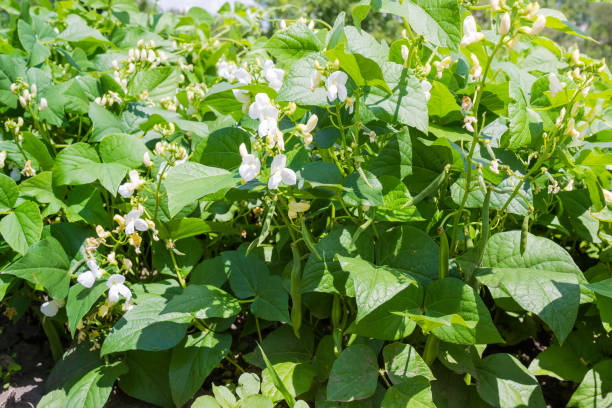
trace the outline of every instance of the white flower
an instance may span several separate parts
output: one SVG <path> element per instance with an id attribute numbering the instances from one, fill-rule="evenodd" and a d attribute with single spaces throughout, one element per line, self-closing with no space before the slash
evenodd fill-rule
<path id="1" fill-rule="evenodd" d="M 477 57 L 474 53 L 471 53 L 470 57 L 472 61 L 472 67 L 470 71 L 470 74 L 473 80 L 476 81 L 480 80 L 480 78 L 482 74 L 482 68 Z"/>
<path id="2" fill-rule="evenodd" d="M 499 31 L 501 35 L 505 35 L 509 33 L 511 26 L 511 18 L 509 13 L 505 12 L 501 20 Z"/>
<path id="3" fill-rule="evenodd" d="M 109 277 L 106 283 L 108 288 L 108 300 L 109 304 L 115 304 L 119 299 L 119 295 L 123 296 L 128 302 L 131 298 L 132 294 L 128 287 L 124 283 L 126 278 L 122 275 L 118 274 L 114 274 Z"/>
<path id="4" fill-rule="evenodd" d="M 140 218 L 143 213 L 143 209 L 133 209 L 126 215 L 125 220 L 125 233 L 129 235 L 133 234 L 135 230 L 140 231 L 148 231 L 148 225 L 146 221 Z"/>
<path id="5" fill-rule="evenodd" d="M 500 160 L 499 159 L 496 159 L 492 160 L 489 166 L 490 169 L 493 173 L 498 174 L 499 174 L 499 164 Z"/>
<path id="6" fill-rule="evenodd" d="M 294 171 L 290 169 L 286 168 L 286 164 L 287 158 L 284 154 L 279 154 L 274 157 L 271 166 L 271 176 L 268 183 L 268 189 L 277 189 L 280 183 L 282 182 L 287 185 L 295 185 L 297 180 L 296 179 L 296 175 Z"/>
<path id="7" fill-rule="evenodd" d="M 431 94 L 430 92 L 432 88 L 432 84 L 428 81 L 424 79 L 420 82 L 421 88 L 425 96 L 426 101 L 429 101 Z"/>
<path id="8" fill-rule="evenodd" d="M 480 41 L 485 37 L 481 32 L 478 32 L 477 26 L 474 17 L 470 15 L 464 19 L 463 24 L 463 36 L 461 42 L 461 46 L 465 47 L 470 44 Z"/>
<path id="9" fill-rule="evenodd" d="M 500 5 L 500 1 L 498 0 L 490 0 L 490 3 L 491 11 L 496 12 L 500 11 L 501 9 Z"/>
<path id="10" fill-rule="evenodd" d="M 249 115 L 252 119 L 261 119 L 262 116 L 265 109 L 271 106 L 271 101 L 269 97 L 266 93 L 258 93 L 255 97 L 255 102 L 251 104 L 248 111 Z"/>
<path id="11" fill-rule="evenodd" d="M 269 148 L 273 148 L 275 145 L 278 146 L 279 150 L 284 151 L 285 147 L 284 145 L 284 141 L 283 132 L 278 129 L 277 129 L 275 133 L 273 134 L 268 134 L 267 138 L 267 143 Z"/>
<path id="12" fill-rule="evenodd" d="M 575 127 L 575 120 L 574 118 L 570 118 L 567 122 L 567 127 L 565 131 L 566 135 L 571 135 L 573 140 L 575 141 L 579 141 L 581 140 L 580 133 Z"/>
<path id="13" fill-rule="evenodd" d="M 606 203 L 612 203 L 612 192 L 606 189 L 602 189 L 603 191 L 603 193 Z"/>
<path id="14" fill-rule="evenodd" d="M 375 142 L 376 134 L 374 131 L 370 131 L 368 135 L 369 137 L 370 143 L 374 143 Z"/>
<path id="15" fill-rule="evenodd" d="M 333 102 L 336 98 L 343 102 L 347 97 L 346 82 L 348 78 L 347 74 L 341 71 L 335 71 L 328 77 L 326 85 L 327 85 L 327 90 L 328 99 Z"/>
<path id="16" fill-rule="evenodd" d="M 473 116 L 466 116 L 464 119 L 464 123 L 463 127 L 467 130 L 472 133 L 474 132 L 473 124 L 476 123 L 477 123 L 477 119 Z"/>
<path id="17" fill-rule="evenodd" d="M 4 168 L 5 166 L 5 161 L 7 157 L 7 151 L 1 151 L 0 154 L 0 168 Z"/>
<path id="18" fill-rule="evenodd" d="M 311 31 L 314 30 L 315 26 L 315 21 L 313 20 L 311 20 L 308 25 L 308 27 Z"/>
<path id="19" fill-rule="evenodd" d="M 316 68 L 311 76 L 311 92 L 315 92 L 313 91 L 320 86 L 321 76 L 321 74 L 319 70 L 317 69 Z"/>
<path id="20" fill-rule="evenodd" d="M 234 78 L 239 82 L 244 85 L 247 85 L 251 83 L 252 79 L 251 75 L 243 68 L 238 68 L 234 73 Z"/>
<path id="21" fill-rule="evenodd" d="M 242 112 L 245 113 L 248 111 L 249 106 L 251 102 L 250 94 L 246 90 L 234 89 L 232 91 L 234 96 L 238 102 L 242 103 Z"/>
<path id="22" fill-rule="evenodd" d="M 129 173 L 129 177 L 130 181 L 119 186 L 118 193 L 124 198 L 128 198 L 132 196 L 135 190 L 141 187 L 145 182 L 145 180 L 140 179 L 139 174 L 137 170 L 131 170 Z"/>
<path id="23" fill-rule="evenodd" d="M 248 153 L 246 146 L 243 142 L 238 149 L 240 153 L 242 158 L 242 162 L 239 168 L 239 173 L 242 178 L 246 183 L 256 178 L 259 172 L 261 167 L 260 160 L 254 155 Z"/>
<path id="24" fill-rule="evenodd" d="M 542 16 L 538 16 L 536 20 L 532 25 L 531 27 L 521 27 L 521 31 L 528 35 L 536 35 L 540 33 L 545 27 L 546 21 L 546 17 Z"/>
<path id="25" fill-rule="evenodd" d="M 559 80 L 554 73 L 550 73 L 548 76 L 549 82 L 549 90 L 551 94 L 552 97 L 554 98 L 557 93 L 563 90 L 564 86 Z"/>
<path id="26" fill-rule="evenodd" d="M 306 124 L 298 124 L 297 127 L 299 131 L 303 134 L 307 134 L 312 132 L 316 126 L 318 122 L 318 117 L 315 113 L 309 117 L 309 118 Z"/>
<path id="27" fill-rule="evenodd" d="M 143 165 L 144 163 L 145 167 L 149 167 L 153 166 L 153 163 L 151 159 L 148 151 L 143 154 Z"/>
<path id="28" fill-rule="evenodd" d="M 99 268 L 94 258 L 89 258 L 86 263 L 89 269 L 86 271 L 78 275 L 77 280 L 81 285 L 87 288 L 91 288 L 95 282 L 95 280 L 101 278 L 103 274 L 103 270 Z"/>
<path id="29" fill-rule="evenodd" d="M 237 69 L 237 65 L 233 62 L 221 61 L 217 63 L 217 72 L 219 76 L 231 82 L 234 78 L 234 74 Z"/>
<path id="30" fill-rule="evenodd" d="M 274 67 L 274 63 L 270 60 L 266 60 L 264 64 L 263 73 L 264 77 L 268 82 L 270 86 L 277 91 L 279 91 L 281 87 L 285 72 L 281 69 Z"/>
<path id="31" fill-rule="evenodd" d="M 278 130 L 278 111 L 275 107 L 271 106 L 267 106 L 261 111 L 259 119 L 260 121 L 258 128 L 258 133 L 260 137 L 275 137 Z"/>
<path id="32" fill-rule="evenodd" d="M 48 107 L 48 103 L 46 99 L 44 97 L 40 99 L 39 107 L 39 111 L 43 111 L 47 109 Z"/>
<path id="33" fill-rule="evenodd" d="M 450 56 L 446 57 L 440 61 L 436 61 L 435 60 L 434 65 L 436 68 L 437 72 L 436 74 L 437 78 L 442 78 L 443 71 L 448 68 L 451 64 L 452 60 Z"/>
<path id="34" fill-rule="evenodd" d="M 408 49 L 407 45 L 404 44 L 402 45 L 401 46 L 401 53 L 404 64 L 407 60 L 409 56 L 409 47 Z"/>
<path id="35" fill-rule="evenodd" d="M 40 311 L 46 316 L 49 317 L 53 317 L 57 314 L 59 309 L 63 306 L 63 302 L 60 300 L 52 299 L 52 300 L 42 303 L 40 307 Z"/>

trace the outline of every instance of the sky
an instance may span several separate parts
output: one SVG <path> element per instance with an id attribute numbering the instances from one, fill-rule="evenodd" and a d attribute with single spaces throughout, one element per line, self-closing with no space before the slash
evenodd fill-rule
<path id="1" fill-rule="evenodd" d="M 171 10 L 185 11 L 192 7 L 199 7 L 204 9 L 212 13 L 216 12 L 225 2 L 233 3 L 237 0 L 157 0 L 158 7 L 162 10 Z M 251 0 L 239 0 L 240 3 L 249 4 L 254 4 L 255 2 Z"/>

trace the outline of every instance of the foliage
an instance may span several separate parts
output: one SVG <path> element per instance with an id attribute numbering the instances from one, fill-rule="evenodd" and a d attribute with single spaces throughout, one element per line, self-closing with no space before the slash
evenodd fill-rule
<path id="1" fill-rule="evenodd" d="M 604 62 L 558 45 L 540 33 L 547 27 L 577 38 L 588 37 L 555 11 L 520 1 L 475 6 L 460 0 L 363 1 L 331 24 L 303 19 L 272 22 L 270 37 L 263 34 L 268 12 L 253 8 L 224 6 L 217 17 L 195 7 L 183 16 L 139 11 L 132 1 L 82 2 L 3 3 L 7 18 L 0 45 L 0 113 L 2 120 L 0 195 L 0 299 L 5 315 L 15 321 L 28 311 L 39 316 L 57 363 L 46 382 L 48 392 L 39 407 L 104 407 L 115 384 L 128 395 L 161 407 L 184 406 L 206 384 L 207 394 L 192 402 L 193 407 L 271 407 L 276 405 L 338 407 L 545 407 L 551 394 L 542 391 L 541 375 L 567 382 L 575 392 L 564 400 L 572 407 L 610 405 L 612 304 L 612 177 L 610 73 Z M 383 13 L 405 33 L 388 43 L 359 28 Z M 478 25 L 471 12 L 486 13 L 491 24 Z"/>

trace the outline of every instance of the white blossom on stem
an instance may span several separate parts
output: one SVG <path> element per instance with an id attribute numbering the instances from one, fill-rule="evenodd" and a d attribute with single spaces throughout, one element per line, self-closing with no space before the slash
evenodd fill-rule
<path id="1" fill-rule="evenodd" d="M 281 182 L 287 185 L 295 185 L 297 180 L 296 175 L 294 171 L 286 167 L 287 157 L 283 154 L 279 154 L 274 157 L 271 166 L 271 175 L 268 184 L 268 189 L 277 189 Z"/>

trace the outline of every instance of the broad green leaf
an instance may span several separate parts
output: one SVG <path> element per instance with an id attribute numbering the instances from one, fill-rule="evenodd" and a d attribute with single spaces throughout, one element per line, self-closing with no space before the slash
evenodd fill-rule
<path id="1" fill-rule="evenodd" d="M 230 334 L 220 333 L 215 333 L 211 331 L 187 336 L 186 340 L 175 347 L 172 352 L 169 369 L 169 379 L 171 392 L 173 401 L 177 406 L 181 406 L 194 395 L 204 382 L 208 376 L 229 351 L 232 341 Z"/>
<path id="2" fill-rule="evenodd" d="M 407 314 L 418 314 L 423 301 L 423 290 L 419 283 L 406 271 L 383 266 L 376 266 L 362 259 L 338 256 L 338 260 L 343 270 L 349 273 L 354 283 L 357 307 L 357 315 L 355 321 L 348 330 L 364 336 L 387 340 L 397 340 L 407 337 L 415 329 L 415 324 Z"/>
<path id="3" fill-rule="evenodd" d="M 324 67 L 326 59 L 322 54 L 318 53 L 309 55 L 295 62 L 285 77 L 282 87 L 279 91 L 277 99 L 281 101 L 291 101 L 303 105 L 307 105 L 324 106 L 328 104 L 326 89 L 322 86 L 311 88 L 311 81 L 315 71 L 314 64 L 316 60 Z"/>
<path id="4" fill-rule="evenodd" d="M 120 362 L 107 366 L 102 366 L 98 367 L 84 375 L 83 377 L 71 387 L 66 397 L 65 407 L 72 407 L 95 408 L 104 406 L 113 388 L 116 379 L 129 370 L 124 363 Z"/>
<path id="5" fill-rule="evenodd" d="M 429 381 L 426 377 L 420 376 L 415 376 L 395 385 L 388 389 L 382 402 L 381 408 L 419 407 L 420 408 L 436 408 L 433 402 L 431 388 Z"/>
<path id="6" fill-rule="evenodd" d="M 541 139 L 543 131 L 543 126 L 542 121 L 538 113 L 530 108 L 527 101 L 523 90 L 515 84 L 511 84 L 510 89 L 510 95 L 513 100 L 509 107 L 508 114 L 510 119 L 509 132 L 504 135 L 501 140 L 500 146 L 510 149 L 517 149 L 537 144 Z"/>
<path id="7" fill-rule="evenodd" d="M 91 146 L 85 143 L 79 142 L 64 149 L 58 154 L 53 171 L 53 184 L 57 186 L 68 185 L 81 185 L 91 183 L 98 179 L 103 187 L 115 196 L 119 185 L 125 176 L 128 168 L 118 163 L 101 163 L 95 149 Z"/>
<path id="8" fill-rule="evenodd" d="M 427 104 L 429 115 L 438 119 L 436 122 L 443 124 L 457 122 L 463 120 L 463 115 L 460 107 L 457 103 L 456 98 L 447 87 L 442 82 L 436 81 L 431 81 L 432 88 L 430 91 L 430 97 Z"/>
<path id="9" fill-rule="evenodd" d="M 412 173 L 412 143 L 408 129 L 405 129 L 393 135 L 387 142 L 371 163 L 368 168 L 375 176 L 379 177 L 385 175 L 393 176 L 401 180 Z"/>
<path id="10" fill-rule="evenodd" d="M 244 143 L 249 151 L 251 151 L 249 134 L 240 128 L 232 127 L 217 130 L 213 132 L 200 143 L 193 154 L 192 159 L 204 165 L 216 167 L 228 170 L 236 169 L 242 163 L 242 158 L 239 152 L 239 146 Z"/>
<path id="11" fill-rule="evenodd" d="M 311 388 L 315 374 L 314 368 L 308 363 L 285 362 L 272 365 L 275 371 L 289 393 L 294 397 L 298 396 L 306 392 Z M 278 390 L 274 384 L 270 374 L 270 371 L 267 367 L 262 373 L 261 391 L 263 395 L 275 402 L 283 399 L 282 393 Z"/>
<path id="12" fill-rule="evenodd" d="M 303 293 L 312 292 L 320 292 L 346 294 L 354 297 L 354 287 L 348 273 L 344 272 L 337 260 L 336 255 L 351 257 L 357 256 L 369 261 L 374 261 L 374 251 L 371 244 L 371 237 L 366 233 L 362 233 L 355 241 L 353 237 L 355 233 L 355 227 L 337 227 L 317 243 L 315 247 L 322 259 L 315 256 L 309 256 L 302 274 L 301 287 Z"/>
<path id="13" fill-rule="evenodd" d="M 66 399 L 66 392 L 62 389 L 57 389 L 52 391 L 51 391 L 44 395 L 40 400 L 36 408 L 64 408 Z"/>
<path id="14" fill-rule="evenodd" d="M 12 249 L 21 254 L 25 254 L 31 246 L 37 242 L 41 236 L 43 225 L 42 218 L 38 206 L 33 202 L 28 200 L 23 202 L 0 220 L 0 232 L 2 236 Z"/>
<path id="15" fill-rule="evenodd" d="M 65 20 L 66 29 L 59 34 L 57 38 L 64 40 L 82 48 L 87 51 L 96 47 L 110 44 L 108 40 L 97 30 L 89 26 L 85 20 L 79 16 L 71 13 Z"/>
<path id="16" fill-rule="evenodd" d="M 571 381 L 579 383 L 584 377 L 589 368 L 582 363 L 581 359 L 567 343 L 562 346 L 553 344 L 543 351 L 538 354 L 531 362 L 528 368 L 529 372 L 537 376 L 542 375 L 546 375 L 557 378 L 561 380 Z"/>
<path id="17" fill-rule="evenodd" d="M 425 314 L 437 318 L 449 319 L 451 324 L 434 328 L 432 332 L 435 336 L 447 342 L 457 344 L 484 344 L 497 343 L 503 341 L 496 328 L 490 316 L 489 311 L 477 292 L 473 288 L 456 278 L 445 278 L 433 282 L 428 285 L 424 304 Z M 461 317 L 460 323 L 452 319 L 455 314 Z"/>
<path id="18" fill-rule="evenodd" d="M 191 162 L 188 162 L 171 168 L 168 172 L 164 184 L 168 193 L 168 206 L 171 216 L 175 215 L 185 206 L 207 195 L 212 194 L 224 189 L 228 189 L 239 184 L 239 178 L 226 170 L 213 167 L 206 166 Z"/>
<path id="19" fill-rule="evenodd" d="M 587 372 L 582 381 L 572 396 L 567 406 L 569 408 L 581 408 L 604 407 L 612 405 L 612 390 L 610 384 L 612 380 L 612 359 L 606 359 L 598 363 L 591 369 Z"/>
<path id="20" fill-rule="evenodd" d="M 266 336 L 261 345 L 269 360 L 273 364 L 285 362 L 309 362 L 312 358 L 314 351 L 314 335 L 311 329 L 303 325 L 300 331 L 300 337 L 298 340 L 293 330 L 289 325 L 283 325 Z M 245 355 L 245 360 L 251 364 L 263 369 L 266 367 L 259 350 L 255 349 L 253 352 Z"/>
<path id="21" fill-rule="evenodd" d="M 378 377 L 378 365 L 375 354 L 369 346 L 362 344 L 358 344 L 349 347 L 342 351 L 334 363 L 330 375 L 327 387 L 327 399 L 331 401 L 343 401 L 347 402 L 367 398 L 375 393 Z"/>
<path id="22" fill-rule="evenodd" d="M 137 350 L 156 351 L 170 349 L 183 339 L 188 325 L 192 319 L 189 313 L 179 312 L 164 312 L 168 301 L 162 297 L 151 297 L 137 304 L 119 320 L 108 334 L 102 345 L 101 355 L 130 350 Z"/>
<path id="23" fill-rule="evenodd" d="M 263 48 L 273 56 L 284 63 L 290 63 L 300 59 L 312 53 L 316 53 L 322 49 L 323 45 L 317 36 L 304 24 L 293 24 L 286 29 L 277 31 L 266 43 Z"/>
<path id="24" fill-rule="evenodd" d="M 588 190 L 584 189 L 569 191 L 562 191 L 558 195 L 563 205 L 563 210 L 562 220 L 563 224 L 569 227 L 583 240 L 595 243 L 602 242 L 598 235 L 599 229 L 599 221 L 591 215 L 591 199 L 590 201 Z"/>
<path id="25" fill-rule="evenodd" d="M 383 175 L 378 178 L 383 187 L 383 205 L 376 207 L 376 213 L 375 217 L 377 221 L 401 222 L 402 223 L 412 221 L 423 221 L 424 219 L 415 205 L 412 205 L 413 198 L 405 184 L 399 179 L 393 176 Z"/>
<path id="26" fill-rule="evenodd" d="M 351 12 L 353 23 L 356 27 L 360 28 L 362 22 L 367 16 L 371 8 L 371 0 L 362 0 L 353 6 Z"/>
<path id="27" fill-rule="evenodd" d="M 160 230 L 160 238 L 164 239 L 169 238 L 175 241 L 206 233 L 214 232 L 232 234 L 238 235 L 239 231 L 226 223 L 218 222 L 205 221 L 199 218 L 177 218 L 166 223 Z"/>
<path id="28" fill-rule="evenodd" d="M 478 392 L 482 399 L 495 407 L 502 408 L 514 408 L 518 407 L 539 408 L 543 408 L 545 404 L 542 391 L 537 381 L 517 359 L 508 354 L 499 353 L 490 355 L 481 360 L 477 367 L 476 375 L 478 380 L 477 385 Z"/>
<path id="29" fill-rule="evenodd" d="M 44 170 L 49 170 L 53 167 L 54 161 L 49 152 L 46 145 L 36 136 L 30 132 L 22 132 L 23 139 L 22 146 L 24 150 L 32 155 Z"/>
<path id="30" fill-rule="evenodd" d="M 435 378 L 430 369 L 418 353 L 411 345 L 397 342 L 386 345 L 383 349 L 383 357 L 386 371 L 389 378 L 393 384 L 399 384 L 413 377 L 422 376 L 430 380 L 434 380 Z"/>
<path id="31" fill-rule="evenodd" d="M 48 29 L 53 34 L 52 39 L 55 33 L 52 28 L 45 24 L 45 32 L 37 33 L 32 26 L 31 26 L 24 20 L 19 19 L 17 26 L 17 30 L 21 44 L 29 54 L 29 66 L 35 66 L 44 62 L 51 54 L 48 48 L 39 41 L 39 36 L 41 41 L 49 40 Z"/>
<path id="32" fill-rule="evenodd" d="M 144 155 L 148 150 L 143 141 L 135 135 L 121 134 L 111 134 L 103 138 L 99 146 L 100 156 L 105 163 L 118 163 L 131 168 L 137 168 L 142 166 Z"/>
<path id="33" fill-rule="evenodd" d="M 279 276 L 271 275 L 266 264 L 253 254 L 247 255 L 241 252 L 235 251 L 227 251 L 222 253 L 222 256 L 226 270 L 229 271 L 229 279 L 230 285 L 234 293 L 237 297 L 242 299 L 250 297 L 254 297 L 254 301 L 251 305 L 251 311 L 257 316 L 267 320 L 289 322 L 288 303 L 288 295 L 283 287 L 282 280 Z"/>
<path id="34" fill-rule="evenodd" d="M 333 49 L 326 51 L 325 55 L 332 60 L 339 62 L 339 67 L 347 73 L 353 80 L 357 86 L 376 86 L 384 90 L 389 93 L 391 92 L 384 80 L 382 72 L 379 63 L 358 53 L 350 53 L 345 48 L 346 43 L 342 42 Z"/>
<path id="35" fill-rule="evenodd" d="M 329 32 L 327 33 L 325 42 L 326 46 L 325 48 L 329 50 L 334 48 L 341 42 L 345 39 L 344 32 L 345 23 L 345 19 L 346 13 L 343 11 L 338 14 L 335 20 L 333 26 Z"/>
<path id="36" fill-rule="evenodd" d="M 242 373 L 238 379 L 238 384 L 236 388 L 236 393 L 240 398 L 244 398 L 250 395 L 260 394 L 261 383 L 259 378 L 256 374 L 252 373 Z"/>
<path id="37" fill-rule="evenodd" d="M 509 296 L 524 309 L 537 315 L 552 328 L 559 342 L 563 342 L 574 326 L 580 300 L 580 290 L 579 283 L 586 283 L 584 277 L 567 252 L 552 241 L 529 234 L 525 251 L 521 255 L 520 246 L 520 231 L 509 231 L 496 234 L 489 239 L 486 247 L 482 264 L 483 268 L 477 277 L 480 282 L 492 288 L 501 288 L 505 296 Z"/>
<path id="38" fill-rule="evenodd" d="M 92 137 L 92 141 L 96 142 L 102 140 L 107 136 L 114 134 L 123 134 L 128 130 L 123 122 L 118 118 L 114 114 L 95 102 L 90 102 L 88 115 L 92 122 L 93 128 Z"/>
<path id="39" fill-rule="evenodd" d="M 128 373 L 121 376 L 118 382 L 119 386 L 123 392 L 132 397 L 161 407 L 168 408 L 176 407 L 172 398 L 168 375 L 171 358 L 171 351 L 132 351 L 126 354 L 124 360 L 129 369 Z"/>
<path id="40" fill-rule="evenodd" d="M 382 185 L 375 175 L 365 169 L 361 172 L 354 172 L 348 175 L 345 180 L 343 185 L 348 191 L 344 197 L 346 201 L 355 206 L 361 205 L 376 206 L 381 205 L 384 203 L 382 195 Z"/>
<path id="41" fill-rule="evenodd" d="M 19 195 L 19 191 L 15 182 L 13 179 L 3 174 L 0 174 L 0 212 L 7 212 L 13 208 L 16 202 Z"/>
<path id="42" fill-rule="evenodd" d="M 351 53 L 361 55 L 373 61 L 382 66 L 386 62 L 388 61 L 389 48 L 384 40 L 382 43 L 378 41 L 371 35 L 364 31 L 348 25 L 344 30 L 346 38 L 346 50 Z"/>
<path id="43" fill-rule="evenodd" d="M 168 303 L 162 313 L 189 313 L 194 315 L 197 319 L 220 318 L 228 318 L 234 316 L 239 313 L 241 309 L 239 302 L 226 292 L 218 288 L 208 285 L 199 285 L 191 284 L 184 289 L 181 293 L 174 296 Z"/>
<path id="44" fill-rule="evenodd" d="M 101 194 L 97 189 L 93 189 L 88 186 L 76 186 L 71 189 L 65 201 L 65 210 L 68 221 L 73 222 L 84 221 L 92 225 L 101 225 L 105 227 L 110 227 L 110 218 L 104 207 Z"/>
<path id="45" fill-rule="evenodd" d="M 509 199 L 510 199 L 515 188 L 521 182 L 518 176 L 514 175 L 503 179 L 492 192 L 490 200 L 490 208 L 494 209 L 501 210 Z M 533 207 L 533 191 L 530 183 L 527 181 L 521 185 L 517 195 L 511 200 L 506 209 L 507 212 L 524 216 L 528 214 L 531 205 Z M 477 180 L 473 180 L 467 200 L 465 204 L 465 208 L 481 208 L 484 202 L 485 194 Z M 451 197 L 456 204 L 461 204 L 465 191 L 465 178 L 459 178 L 456 182 L 451 185 Z"/>
<path id="46" fill-rule="evenodd" d="M 66 302 L 66 312 L 68 319 L 68 327 L 74 338 L 76 327 L 81 319 L 87 314 L 100 297 L 108 288 L 105 281 L 99 280 L 91 288 L 87 288 L 79 284 L 75 284 L 70 288 Z"/>
<path id="47" fill-rule="evenodd" d="M 70 282 L 70 275 L 68 271 L 70 264 L 66 254 L 58 241 L 52 237 L 48 237 L 37 242 L 28 249 L 23 258 L 8 266 L 2 273 L 13 275 L 26 280 L 36 285 L 39 285 L 48 290 L 51 297 L 58 299 L 64 299 L 68 293 L 68 289 Z"/>
<path id="48" fill-rule="evenodd" d="M 200 396 L 195 400 L 191 406 L 191 408 L 223 408 L 216 401 L 212 396 Z"/>
<path id="49" fill-rule="evenodd" d="M 69 348 L 55 364 L 51 372 L 46 381 L 45 386 L 46 389 L 60 389 L 69 390 L 73 384 L 78 381 L 89 372 L 104 364 L 99 355 L 98 350 L 90 350 L 92 343 L 85 342 Z"/>
<path id="50" fill-rule="evenodd" d="M 378 119 L 389 122 L 398 122 L 415 128 L 426 133 L 428 125 L 427 103 L 423 92 L 420 83 L 412 73 L 400 65 L 392 62 L 386 62 L 381 66 L 385 82 L 392 91 L 392 95 L 376 87 L 367 87 L 366 89 L 364 102 L 368 109 L 373 112 Z"/>
<path id="51" fill-rule="evenodd" d="M 156 101 L 174 94 L 176 91 L 180 78 L 180 71 L 174 67 L 169 66 L 167 67 L 159 67 L 143 71 L 137 72 L 133 80 L 133 87 L 131 91 L 134 94 L 139 95 L 143 92 L 148 92 L 148 97 L 153 100 Z"/>
<path id="52" fill-rule="evenodd" d="M 461 18 L 458 1 L 454 0 L 406 0 L 400 3 L 389 0 L 383 0 L 380 9 L 381 12 L 394 14 L 406 19 L 414 31 L 419 34 L 424 36 L 426 40 L 438 46 L 444 47 L 453 50 L 458 50 L 461 37 L 461 30 L 460 26 Z"/>

